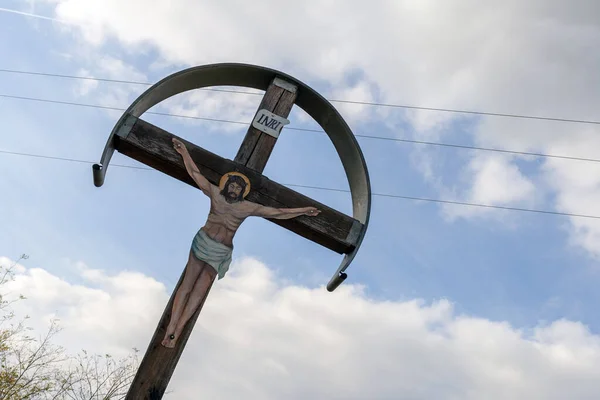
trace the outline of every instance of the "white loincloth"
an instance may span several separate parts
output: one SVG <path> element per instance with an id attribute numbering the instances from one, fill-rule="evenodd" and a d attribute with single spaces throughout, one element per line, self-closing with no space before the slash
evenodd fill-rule
<path id="1" fill-rule="evenodd" d="M 192 253 L 196 258 L 205 262 L 213 267 L 217 271 L 219 280 L 222 279 L 227 271 L 232 260 L 232 248 L 216 241 L 211 238 L 201 229 L 200 229 L 194 238 L 191 247 Z"/>

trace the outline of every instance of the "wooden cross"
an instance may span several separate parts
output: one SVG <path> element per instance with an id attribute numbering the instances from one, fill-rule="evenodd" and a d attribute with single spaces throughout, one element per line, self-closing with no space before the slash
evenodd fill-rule
<path id="1" fill-rule="evenodd" d="M 181 156 L 174 150 L 172 139 L 177 138 L 183 142 L 203 176 L 211 183 L 218 186 L 222 175 L 236 170 L 247 176 L 251 183 L 251 190 L 246 199 L 264 206 L 283 208 L 316 207 L 322 212 L 316 217 L 301 216 L 291 219 L 266 219 L 276 224 L 340 254 L 349 254 L 356 248 L 358 234 L 364 227 L 359 221 L 301 194 L 268 179 L 262 173 L 277 141 L 278 132 L 283 128 L 276 122 L 287 119 L 298 94 L 298 86 L 277 77 L 269 85 L 259 106 L 253 123 L 249 128 L 234 160 L 225 159 L 134 116 L 128 115 L 122 127 L 116 135 L 114 145 L 119 152 L 192 186 L 198 187 L 186 170 Z M 125 400 L 156 400 L 162 398 L 212 285 L 208 286 L 202 302 L 183 330 L 174 348 L 165 348 L 161 343 L 170 320 L 174 297 L 186 274 L 184 270 L 164 311 Z M 257 129 L 262 123 L 264 127 Z"/>

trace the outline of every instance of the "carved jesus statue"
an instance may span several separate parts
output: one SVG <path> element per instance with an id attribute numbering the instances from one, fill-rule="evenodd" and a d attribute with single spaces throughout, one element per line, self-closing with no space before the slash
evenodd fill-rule
<path id="1" fill-rule="evenodd" d="M 173 348 L 185 325 L 201 304 L 216 276 L 221 280 L 229 268 L 232 258 L 233 238 L 240 225 L 247 217 L 252 216 L 280 219 L 290 219 L 301 215 L 316 216 L 321 211 L 313 207 L 295 208 L 272 208 L 244 200 L 250 189 L 250 182 L 246 176 L 237 172 L 228 173 L 222 177 L 219 187 L 212 184 L 202 175 L 190 156 L 186 147 L 180 140 L 173 138 L 173 147 L 182 156 L 186 170 L 204 194 L 210 198 L 210 209 L 206 223 L 197 233 L 193 239 L 183 281 L 175 295 L 171 317 L 162 345 L 169 348 Z"/>

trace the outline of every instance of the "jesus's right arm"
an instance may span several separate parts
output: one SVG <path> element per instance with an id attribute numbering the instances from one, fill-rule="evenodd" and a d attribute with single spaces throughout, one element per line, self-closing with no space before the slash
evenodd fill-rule
<path id="1" fill-rule="evenodd" d="M 173 144 L 176 151 L 182 156 L 186 170 L 195 182 L 205 195 L 211 197 L 212 192 L 211 190 L 213 185 L 203 176 L 195 163 L 192 159 L 186 147 L 179 139 L 173 138 Z"/>

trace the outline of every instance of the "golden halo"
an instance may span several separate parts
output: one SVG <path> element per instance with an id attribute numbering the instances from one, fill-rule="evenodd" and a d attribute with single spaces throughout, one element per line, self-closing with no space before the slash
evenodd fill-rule
<path id="1" fill-rule="evenodd" d="M 243 198 L 245 198 L 248 194 L 251 188 L 251 185 L 249 179 L 243 174 L 239 172 L 228 172 L 221 177 L 219 185 L 221 192 L 224 188 L 229 176 L 235 175 L 240 177 L 245 181 L 246 185 L 245 192 L 244 190 Z"/>

